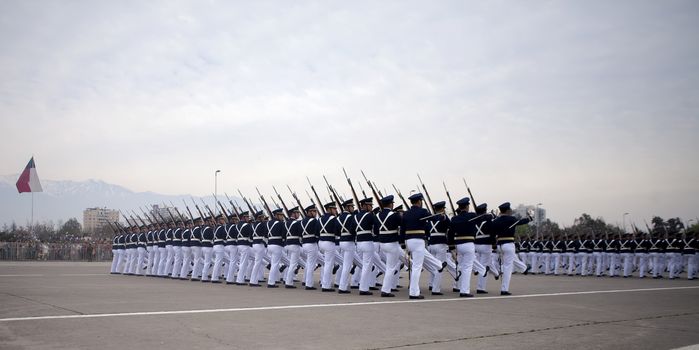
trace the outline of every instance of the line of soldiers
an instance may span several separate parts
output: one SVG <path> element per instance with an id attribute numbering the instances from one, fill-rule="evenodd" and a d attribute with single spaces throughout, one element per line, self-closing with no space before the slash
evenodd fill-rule
<path id="1" fill-rule="evenodd" d="M 614 277 L 621 275 L 625 278 L 631 277 L 637 270 L 639 278 L 645 278 L 649 273 L 654 279 L 662 278 L 665 271 L 669 279 L 677 278 L 686 271 L 688 280 L 694 280 L 697 276 L 699 241 L 699 232 L 692 236 L 685 233 L 670 234 L 665 237 L 655 237 L 648 233 L 639 238 L 630 233 L 613 238 L 591 233 L 574 239 L 567 239 L 559 235 L 540 240 L 526 238 L 517 241 L 518 257 L 530 266 L 533 274 L 557 275 L 564 274 L 570 276 L 577 275 L 584 276 L 593 275 L 600 277 L 604 275 Z"/>
<path id="2" fill-rule="evenodd" d="M 471 213 L 469 196 L 457 201 L 454 217 L 446 215 L 445 202 L 433 203 L 432 213 L 424 208 L 424 196 L 419 192 L 409 197 L 409 208 L 394 205 L 394 195 L 389 195 L 380 199 L 378 208 L 373 208 L 373 198 L 358 200 L 359 209 L 355 211 L 355 200 L 335 201 L 325 204 L 321 216 L 315 204 L 302 209 L 298 208 L 269 210 L 271 219 L 263 212 L 242 211 L 228 215 L 202 216 L 187 221 L 183 218 L 124 228 L 114 237 L 111 273 L 165 277 L 186 280 L 260 287 L 266 267 L 269 271 L 266 282 L 268 288 L 297 288 L 294 282 L 300 268 L 304 269 L 301 281 L 306 290 L 315 290 L 314 269 L 321 268 L 320 287 L 323 292 L 351 293 L 349 289 L 358 289 L 360 295 L 373 295 L 372 290 L 381 290 L 381 297 L 392 297 L 399 288 L 399 273 L 404 266 L 409 270 L 409 299 L 423 299 L 419 284 L 423 269 L 429 272 L 429 285 L 432 295 L 441 295 L 442 275 L 445 269 L 453 279 L 453 291 L 464 297 L 471 297 L 470 275 L 478 275 L 477 294 L 486 293 L 487 274 L 502 278 L 501 295 L 510 295 L 509 286 L 513 269 L 526 274 L 528 268 L 516 255 L 515 228 L 530 222 L 531 216 L 521 219 L 514 216 L 509 202 L 498 206 L 499 214 L 488 212 L 487 204 L 480 204 Z"/>

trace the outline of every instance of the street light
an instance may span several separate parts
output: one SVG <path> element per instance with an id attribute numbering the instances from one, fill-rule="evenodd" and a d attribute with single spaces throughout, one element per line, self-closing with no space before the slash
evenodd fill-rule
<path id="1" fill-rule="evenodd" d="M 625 221 L 625 217 L 630 214 L 627 212 L 628 213 L 624 213 L 622 218 L 623 222 L 623 233 L 626 234 Z"/>
<path id="2" fill-rule="evenodd" d="M 541 204 L 543 203 L 537 203 L 536 207 L 536 211 L 535 216 L 536 214 L 536 238 L 539 239 L 539 233 L 540 219 L 539 206 L 543 205 Z"/>
<path id="3" fill-rule="evenodd" d="M 215 173 L 215 187 L 214 196 L 215 194 L 214 202 L 214 206 L 216 209 L 217 193 L 217 175 L 222 171 L 220 170 L 216 170 Z M 218 213 L 218 210 L 217 211 Z"/>

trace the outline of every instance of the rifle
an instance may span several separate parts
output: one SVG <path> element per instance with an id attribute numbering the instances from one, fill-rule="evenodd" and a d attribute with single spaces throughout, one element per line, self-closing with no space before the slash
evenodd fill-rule
<path id="1" fill-rule="evenodd" d="M 455 209 L 453 202 L 451 198 L 449 190 L 448 190 L 445 182 L 443 180 L 443 184 L 448 200 L 449 204 L 454 216 L 456 216 L 457 215 Z"/>
<path id="2" fill-rule="evenodd" d="M 146 221 L 136 212 L 134 211 L 136 210 L 132 210 L 132 213 L 144 224 L 142 225 L 147 225 Z"/>
<path id="3" fill-rule="evenodd" d="M 194 222 L 194 218 L 191 211 L 187 205 L 185 200 L 183 198 L 183 202 L 184 204 L 188 214 L 192 222 L 192 225 Z"/>
<path id="4" fill-rule="evenodd" d="M 201 220 L 204 221 L 205 216 L 194 199 L 194 198 L 190 196 L 191 199 L 200 216 Z"/>
<path id="5" fill-rule="evenodd" d="M 393 184 L 392 185 L 393 187 L 399 197 L 405 206 L 406 210 L 410 208 L 410 207 L 400 191 L 400 190 L 396 189 L 398 188 Z"/>
<path id="6" fill-rule="evenodd" d="M 343 202 L 339 197 L 335 190 L 329 183 L 325 175 L 323 175 L 324 180 L 327 186 L 329 193 L 331 197 L 331 200 L 334 200 L 337 204 L 339 212 L 340 211 L 342 211 L 342 202 Z"/>
<path id="7" fill-rule="evenodd" d="M 292 197 L 296 200 L 299 207 L 299 211 L 300 211 L 302 217 L 304 217 L 306 216 L 304 208 L 295 192 L 293 192 L 289 186 L 288 184 L 287 186 L 288 189 L 291 193 Z"/>
<path id="8" fill-rule="evenodd" d="M 185 217 L 181 214 L 176 206 L 170 200 L 171 205 L 174 209 L 180 219 L 183 223 L 187 221 L 186 220 Z"/>
<path id="9" fill-rule="evenodd" d="M 290 216 L 289 210 L 283 199 L 274 186 L 273 185 L 273 189 L 275 193 L 280 201 L 287 217 L 291 217 Z"/>
<path id="10" fill-rule="evenodd" d="M 168 222 L 167 221 L 162 215 L 159 210 L 154 211 L 157 213 L 158 217 L 160 217 L 160 218 L 164 224 Z"/>
<path id="11" fill-rule="evenodd" d="M 364 190 L 362 185 L 360 181 L 359 186 L 361 191 L 364 197 L 364 198 L 368 198 L 368 197 L 365 191 Z"/>
<path id="12" fill-rule="evenodd" d="M 274 198 L 275 197 L 270 197 L 270 198 L 275 206 L 275 209 L 277 209 L 281 208 Z"/>
<path id="13" fill-rule="evenodd" d="M 124 217 L 126 221 L 129 226 L 133 226 L 129 221 L 128 217 L 122 213 L 120 209 L 119 212 L 123 217 Z"/>
<path id="14" fill-rule="evenodd" d="M 219 200 L 214 196 L 216 202 L 219 206 L 226 222 L 228 223 L 228 218 L 229 214 L 226 210 L 225 208 Z"/>
<path id="15" fill-rule="evenodd" d="M 238 188 L 238 190 L 239 194 L 246 204 L 247 205 L 250 212 L 250 216 L 253 217 L 255 216 L 256 211 L 251 204 L 247 199 L 242 193 Z"/>
<path id="16" fill-rule="evenodd" d="M 465 178 L 462 178 L 463 181 L 468 193 L 472 204 L 474 208 L 477 206 L 476 202 L 469 187 L 466 182 Z"/>
<path id="17" fill-rule="evenodd" d="M 308 192 L 309 191 L 305 190 L 306 193 L 309 198 L 310 202 L 317 207 L 318 207 L 318 206 L 315 201 Z"/>
<path id="18" fill-rule="evenodd" d="M 379 194 L 380 198 L 383 198 L 384 196 L 382 192 L 381 192 L 375 182 L 374 183 L 372 180 L 373 188 L 375 188 L 377 193 Z"/>
<path id="19" fill-rule="evenodd" d="M 432 212 L 433 212 L 434 206 L 428 191 L 419 174 L 418 172 L 417 176 L 427 199 L 429 206 L 429 211 Z"/>
<path id="20" fill-rule="evenodd" d="M 318 202 L 317 206 L 323 215 L 324 213 L 325 215 L 325 210 L 322 202 L 317 192 L 314 187 L 310 181 L 309 177 L 307 175 L 307 180 L 311 189 L 315 196 Z"/>
<path id="21" fill-rule="evenodd" d="M 239 216 L 239 211 L 236 206 L 227 194 L 227 193 L 224 192 L 224 193 L 227 198 L 229 202 L 232 207 L 233 211 L 236 215 L 237 216 Z"/>
<path id="22" fill-rule="evenodd" d="M 355 201 L 355 205 L 359 206 L 359 200 L 356 192 L 349 177 L 348 176 L 344 168 L 343 167 L 343 172 L 348 183 L 351 189 L 353 197 Z"/>
<path id="23" fill-rule="evenodd" d="M 176 224 L 174 216 L 170 210 L 171 209 L 164 204 L 165 207 L 170 217 L 171 221 L 175 226 Z"/>
<path id="24" fill-rule="evenodd" d="M 155 224 L 158 221 L 156 220 L 152 220 L 154 219 L 150 217 L 142 207 L 139 207 L 139 210 L 143 213 L 144 217 L 146 217 L 151 225 Z"/>
<path id="25" fill-rule="evenodd" d="M 360 170 L 362 174 L 362 175 L 372 191 L 373 194 L 377 201 L 380 201 L 382 197 L 380 196 L 374 187 L 371 181 L 369 181 L 363 171 L 364 170 Z"/>
<path id="26" fill-rule="evenodd" d="M 210 215 L 211 219 L 213 219 L 215 220 L 216 215 L 214 213 L 210 208 L 201 197 L 200 199 L 205 208 L 208 212 Z"/>
<path id="27" fill-rule="evenodd" d="M 109 220 L 106 220 L 106 222 L 107 222 L 109 226 L 111 231 L 112 231 L 112 234 L 116 234 L 117 232 L 115 228 Z"/>
<path id="28" fill-rule="evenodd" d="M 264 196 L 262 195 L 257 187 L 255 187 L 256 190 L 265 209 L 268 211 L 270 219 L 271 219 L 274 217 L 271 209 L 268 204 L 264 198 Z"/>

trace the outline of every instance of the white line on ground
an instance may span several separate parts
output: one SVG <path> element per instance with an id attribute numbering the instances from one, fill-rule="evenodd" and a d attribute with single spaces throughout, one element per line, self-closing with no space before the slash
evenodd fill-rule
<path id="1" fill-rule="evenodd" d="M 105 276 L 105 274 L 103 273 L 88 273 L 80 274 L 77 273 L 73 274 L 20 274 L 10 274 L 0 275 L 0 277 L 59 277 L 80 276 Z"/>
<path id="2" fill-rule="evenodd" d="M 168 315 L 189 314 L 252 311 L 322 308 L 333 307 L 370 306 L 393 304 L 416 303 L 444 302 L 459 301 L 481 301 L 499 299 L 515 299 L 560 296 L 617 293 L 640 292 L 666 291 L 676 290 L 699 289 L 699 286 L 648 288 L 639 289 L 607 290 L 568 292 L 536 294 L 505 296 L 499 296 L 472 298 L 454 298 L 434 299 L 412 300 L 398 300 L 386 301 L 342 303 L 288 305 L 234 308 L 214 309 L 186 310 L 141 312 L 117 313 L 95 314 L 71 315 L 38 316 L 26 317 L 4 318 L 0 319 L 1 322 L 66 319 L 96 318 L 111 317 L 138 316 Z"/>

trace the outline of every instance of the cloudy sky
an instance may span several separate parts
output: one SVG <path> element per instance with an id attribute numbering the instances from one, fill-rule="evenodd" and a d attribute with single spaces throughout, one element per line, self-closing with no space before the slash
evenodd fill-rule
<path id="1" fill-rule="evenodd" d="M 268 193 L 273 185 L 303 188 L 307 174 L 319 185 L 324 174 L 345 192 L 342 166 L 359 182 L 361 168 L 386 191 L 393 182 L 405 193 L 416 187 L 418 171 L 440 200 L 443 179 L 455 197 L 465 195 L 462 177 L 466 177 L 478 202 L 543 203 L 551 218 L 569 226 L 582 211 L 618 223 L 625 211 L 637 222 L 654 214 L 695 218 L 699 211 L 699 157 L 699 4 L 695 1 L 489 1 L 485 2 L 369 1 L 305 2 L 167 1 L 1 1 L 0 6 L 0 174 L 18 173 L 34 153 L 40 177 L 59 180 L 100 179 L 138 191 L 204 195 L 213 192 L 214 171 L 220 168 L 219 189 L 253 193 L 255 184 Z"/>

